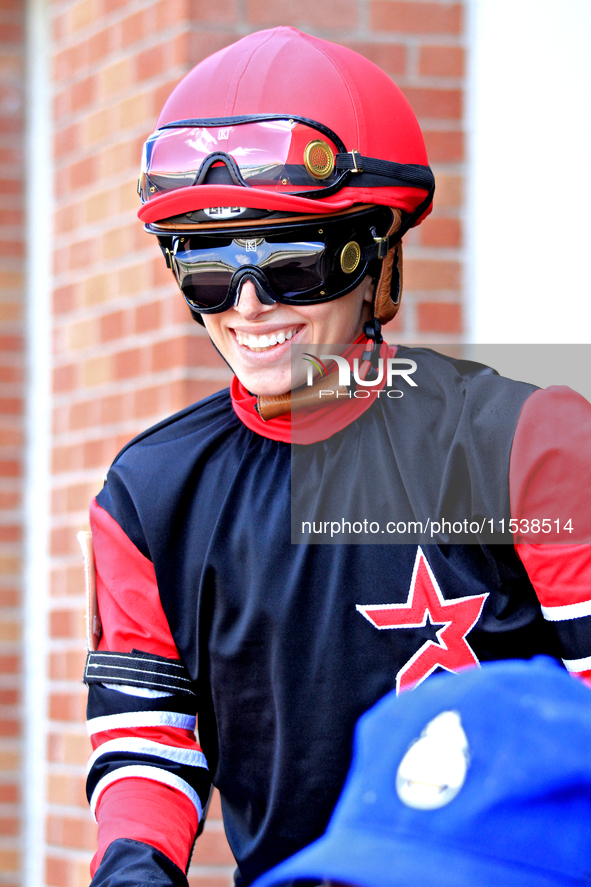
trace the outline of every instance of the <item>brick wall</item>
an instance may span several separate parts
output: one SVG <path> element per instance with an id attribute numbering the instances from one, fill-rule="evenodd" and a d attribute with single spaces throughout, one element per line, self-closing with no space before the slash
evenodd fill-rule
<path id="1" fill-rule="evenodd" d="M 399 2 L 395 0 L 328 0 L 324 3 L 281 0 L 52 0 L 52 74 L 56 205 L 54 245 L 50 659 L 46 871 L 47 887 L 83 887 L 96 834 L 83 795 L 84 768 L 89 748 L 84 728 L 85 693 L 80 681 L 83 662 L 83 577 L 75 534 L 86 525 L 88 501 L 100 489 L 102 476 L 120 447 L 139 430 L 228 383 L 228 371 L 209 344 L 202 329 L 191 321 L 153 238 L 144 233 L 137 219 L 136 183 L 141 146 L 171 88 L 186 71 L 206 55 L 250 31 L 278 24 L 291 24 L 351 46 L 381 65 L 403 88 L 421 119 L 438 184 L 436 211 L 420 231 L 408 234 L 406 252 L 406 304 L 391 336 L 408 341 L 420 335 L 423 341 L 452 340 L 462 332 L 461 277 L 463 23 L 461 4 L 445 2 Z M 190 883 L 204 887 L 224 887 L 230 883 L 232 867 L 216 803 L 195 854 Z"/>
<path id="2" fill-rule="evenodd" d="M 0 885 L 19 884 L 21 819 L 20 814 L 20 739 L 21 735 L 20 708 L 22 688 L 21 673 L 21 644 L 22 562 L 21 539 L 22 535 L 23 351 L 22 317 L 24 282 L 22 266 L 23 248 L 23 72 L 24 68 L 22 4 L 15 0 L 4 0 L 0 5 Z"/>

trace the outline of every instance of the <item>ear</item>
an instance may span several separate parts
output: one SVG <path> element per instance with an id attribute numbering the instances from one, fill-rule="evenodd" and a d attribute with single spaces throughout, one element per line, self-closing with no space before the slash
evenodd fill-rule
<path id="1" fill-rule="evenodd" d="M 369 275 L 367 275 L 362 283 L 363 289 L 363 302 L 373 303 L 374 291 L 374 283 L 373 278 Z"/>

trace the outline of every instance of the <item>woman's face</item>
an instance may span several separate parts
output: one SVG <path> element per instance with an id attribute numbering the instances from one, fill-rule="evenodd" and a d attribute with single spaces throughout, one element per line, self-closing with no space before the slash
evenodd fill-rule
<path id="1" fill-rule="evenodd" d="M 373 282 L 368 275 L 356 289 L 331 302 L 307 306 L 290 306 L 279 303 L 264 305 L 258 299 L 253 282 L 247 280 L 242 284 L 238 306 L 217 314 L 203 315 L 204 324 L 212 340 L 247 390 L 256 395 L 280 395 L 292 389 L 290 344 L 306 345 L 323 344 L 348 344 L 354 342 L 362 332 L 363 323 L 371 318 L 371 304 L 373 292 Z"/>

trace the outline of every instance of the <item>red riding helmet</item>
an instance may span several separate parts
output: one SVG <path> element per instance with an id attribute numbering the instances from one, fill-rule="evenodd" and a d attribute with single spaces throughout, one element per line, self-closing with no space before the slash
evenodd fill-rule
<path id="1" fill-rule="evenodd" d="M 318 217 L 348 215 L 354 205 L 380 205 L 392 208 L 392 221 L 376 240 L 380 269 L 376 276 L 375 316 L 383 323 L 392 318 L 398 307 L 401 285 L 401 236 L 431 212 L 434 184 L 420 127 L 412 110 L 399 88 L 374 64 L 351 50 L 284 26 L 252 34 L 200 62 L 173 90 L 158 119 L 157 128 L 145 144 L 138 190 L 143 204 L 138 214 L 149 232 L 157 234 L 233 225 L 280 222 L 311 215 Z"/>

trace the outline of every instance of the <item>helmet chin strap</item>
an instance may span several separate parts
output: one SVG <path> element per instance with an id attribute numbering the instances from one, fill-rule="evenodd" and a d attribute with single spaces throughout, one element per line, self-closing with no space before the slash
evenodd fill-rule
<path id="1" fill-rule="evenodd" d="M 371 320 L 364 323 L 363 330 L 368 339 L 368 343 L 372 341 L 372 348 L 364 351 L 362 355 L 362 361 L 370 361 L 371 366 L 366 377 L 370 381 L 377 378 L 379 374 L 378 368 L 379 364 L 380 347 L 383 342 L 383 338 L 381 332 L 381 322 L 375 315 Z"/>

